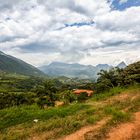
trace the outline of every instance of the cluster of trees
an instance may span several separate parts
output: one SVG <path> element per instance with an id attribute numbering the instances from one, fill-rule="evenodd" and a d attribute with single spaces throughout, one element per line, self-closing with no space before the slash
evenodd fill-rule
<path id="1" fill-rule="evenodd" d="M 50 106 L 54 106 L 54 101 L 56 100 L 56 96 L 55 95 L 58 90 L 55 85 L 53 81 L 47 80 L 49 81 L 45 81 L 43 86 L 40 86 L 36 87 L 35 92 L 36 93 L 38 98 L 37 103 L 41 108 L 45 105 Z"/>
<path id="2" fill-rule="evenodd" d="M 55 84 L 56 83 L 52 80 L 47 81 L 49 80 L 45 81 L 44 83 L 44 86 L 38 86 L 35 91 L 37 95 L 38 98 L 37 103 L 42 109 L 45 106 L 53 106 L 55 105 L 55 101 L 61 101 L 65 104 L 68 104 L 74 102 L 84 101 L 89 98 L 87 95 L 87 93 L 82 93 L 79 95 L 74 94 L 72 91 L 73 90 L 66 89 L 65 90 L 64 85 L 58 88 Z"/>
<path id="3" fill-rule="evenodd" d="M 24 104 L 29 105 L 33 104 L 34 102 L 33 97 L 34 99 L 34 95 L 29 93 L 28 94 L 22 93 L 18 94 L 20 93 L 15 94 L 17 93 L 0 93 L 0 109 L 2 109 L 8 107 L 22 105 Z"/>
<path id="4" fill-rule="evenodd" d="M 42 78 L 32 77 L 14 77 L 11 75 L 10 77 L 3 74 L 1 77 L 0 82 L 0 109 L 2 109 L 8 107 L 26 104 L 27 105 L 37 103 L 42 109 L 44 105 L 47 106 L 53 106 L 55 105 L 55 101 L 59 101 L 64 102 L 64 104 L 72 103 L 73 102 L 82 101 L 87 99 L 87 95 L 86 93 L 82 93 L 82 94 L 78 96 L 73 93 L 72 91 L 73 87 L 73 85 L 67 83 L 63 83 L 61 82 L 57 79 L 48 79 L 46 80 Z M 76 87 L 77 86 L 75 84 L 74 87 Z M 78 85 L 77 85 L 78 88 L 80 86 Z"/>
<path id="5" fill-rule="evenodd" d="M 39 77 L 36 77 L 32 76 L 30 77 L 16 81 L 13 85 L 16 89 L 19 89 L 23 91 L 27 92 L 31 90 L 37 86 L 38 85 L 44 84 L 43 83 L 44 81 L 45 80 Z"/>
<path id="6" fill-rule="evenodd" d="M 97 93 L 99 93 L 103 91 L 108 90 L 111 88 L 118 86 L 126 86 L 137 83 L 140 83 L 140 61 L 135 63 L 134 63 L 130 65 L 123 69 L 116 68 L 112 68 L 112 69 L 108 71 L 102 70 L 100 71 L 99 76 L 95 85 L 95 89 Z"/>

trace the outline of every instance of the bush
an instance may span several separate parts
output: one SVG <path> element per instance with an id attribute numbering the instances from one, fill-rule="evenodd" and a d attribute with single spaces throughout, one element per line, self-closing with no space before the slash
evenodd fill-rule
<path id="1" fill-rule="evenodd" d="M 45 105 L 50 106 L 54 106 L 54 102 L 52 101 L 51 100 L 49 96 L 43 96 L 45 97 L 40 97 L 37 102 L 37 105 L 41 108 L 43 109 Z"/>
<path id="2" fill-rule="evenodd" d="M 38 94 L 36 95 L 40 97 L 49 96 L 50 100 L 53 101 L 56 99 L 55 95 L 58 90 L 57 89 L 53 81 L 49 80 L 45 81 L 43 86 L 37 86 L 35 90 L 35 93 Z"/>
<path id="3" fill-rule="evenodd" d="M 112 86 L 110 81 L 106 79 L 105 80 L 98 82 L 95 84 L 95 89 L 96 93 L 100 93 L 105 91 L 109 91 Z"/>
<path id="4" fill-rule="evenodd" d="M 65 98 L 68 98 L 66 99 L 70 102 L 68 103 L 71 103 L 77 100 L 77 95 L 76 95 L 73 93 L 69 91 Z"/>
<path id="5" fill-rule="evenodd" d="M 26 105 L 30 105 L 34 103 L 33 97 L 35 96 L 33 95 L 28 94 L 30 93 L 24 94 L 26 93 L 1 93 L 0 96 L 0 109 L 2 109 L 8 107 L 21 105 L 26 104 Z"/>
<path id="6" fill-rule="evenodd" d="M 77 100 L 80 101 L 86 101 L 84 100 L 88 99 L 88 97 L 86 92 L 82 92 L 82 94 L 81 92 L 79 96 L 78 94 Z"/>
<path id="7" fill-rule="evenodd" d="M 75 101 L 77 101 L 77 95 L 76 95 L 69 90 L 66 90 L 66 91 L 59 93 L 56 94 L 57 97 L 55 98 L 60 101 L 62 101 L 60 100 L 64 101 L 65 104 L 67 104 L 71 103 Z"/>

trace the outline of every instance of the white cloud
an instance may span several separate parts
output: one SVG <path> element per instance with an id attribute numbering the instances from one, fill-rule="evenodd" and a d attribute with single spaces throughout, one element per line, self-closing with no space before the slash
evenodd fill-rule
<path id="1" fill-rule="evenodd" d="M 127 2 L 129 0 L 119 0 L 119 4 L 122 4 Z"/>
<path id="2" fill-rule="evenodd" d="M 130 7 L 123 11 L 116 10 L 112 11 L 110 7 L 111 3 L 107 3 L 107 0 L 70 0 L 64 1 L 60 0 L 56 0 L 52 2 L 52 0 L 29 0 L 31 1 L 24 0 L 18 1 L 14 0 L 0 1 L 0 6 L 3 9 L 0 13 L 0 50 L 12 55 L 16 56 L 36 66 L 53 61 L 76 62 L 84 64 L 88 64 L 107 63 L 111 64 L 118 63 L 122 60 L 124 60 L 128 63 L 140 59 L 140 56 L 138 52 L 140 52 L 140 15 L 137 13 L 140 13 L 140 7 Z M 88 22 L 92 19 L 96 23 L 91 26 L 87 25 L 78 27 L 76 26 L 63 28 L 67 24 L 80 23 L 84 22 Z"/>
<path id="3" fill-rule="evenodd" d="M 135 14 L 140 12 L 140 7 L 132 7 L 130 8 L 129 8 L 124 11 L 116 11 L 118 10 L 112 11 L 110 12 L 101 16 L 99 16 L 95 17 L 96 22 L 96 26 L 99 28 L 110 30 L 123 30 L 129 32 L 134 31 L 136 34 L 138 31 L 137 29 L 139 28 L 140 16 L 139 14 Z"/>

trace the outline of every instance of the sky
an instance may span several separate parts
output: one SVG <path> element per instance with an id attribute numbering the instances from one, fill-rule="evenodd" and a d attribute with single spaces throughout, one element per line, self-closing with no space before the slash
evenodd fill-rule
<path id="1" fill-rule="evenodd" d="M 25 61 L 37 67 L 48 64 L 55 61 L 70 63 L 78 63 L 88 65 L 95 65 L 104 63 L 112 65 L 116 65 L 122 61 L 128 64 L 140 60 L 140 0 L 0 0 L 0 50 L 10 55 L 12 55 Z"/>

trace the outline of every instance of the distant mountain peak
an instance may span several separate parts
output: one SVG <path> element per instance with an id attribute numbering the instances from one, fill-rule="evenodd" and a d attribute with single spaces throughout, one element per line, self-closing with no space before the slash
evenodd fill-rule
<path id="1" fill-rule="evenodd" d="M 77 67 L 81 66 L 85 66 L 86 65 L 82 65 L 78 63 L 68 63 L 55 61 L 51 63 L 47 66 L 73 66 Z"/>
<path id="2" fill-rule="evenodd" d="M 123 61 L 116 66 L 120 68 L 125 68 L 127 66 L 125 62 Z"/>
<path id="3" fill-rule="evenodd" d="M 108 67 L 110 65 L 106 64 L 100 64 L 96 65 L 96 67 Z"/>
<path id="4" fill-rule="evenodd" d="M 66 63 L 55 61 L 49 64 L 50 65 L 61 65 Z"/>
<path id="5" fill-rule="evenodd" d="M 107 64 L 99 64 L 95 66 L 97 67 L 96 68 L 100 69 L 101 71 L 101 69 L 106 70 L 108 70 L 113 67 Z"/>

